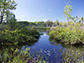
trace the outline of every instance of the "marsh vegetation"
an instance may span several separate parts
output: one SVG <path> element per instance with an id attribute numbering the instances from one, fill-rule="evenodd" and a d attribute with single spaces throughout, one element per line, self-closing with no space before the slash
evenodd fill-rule
<path id="1" fill-rule="evenodd" d="M 84 43 L 84 21 L 83 17 L 80 18 L 76 16 L 77 17 L 71 16 L 72 10 L 72 6 L 68 4 L 65 6 L 64 11 L 65 16 L 67 20 L 67 22 L 59 22 L 57 19 L 55 22 L 50 20 L 46 21 L 31 22 L 25 21 L 17 21 L 15 14 L 12 12 L 11 11 L 16 9 L 17 4 L 16 4 L 15 0 L 0 0 L 0 63 L 53 63 L 57 62 L 64 63 L 83 63 L 84 61 L 84 53 L 83 49 Z"/>

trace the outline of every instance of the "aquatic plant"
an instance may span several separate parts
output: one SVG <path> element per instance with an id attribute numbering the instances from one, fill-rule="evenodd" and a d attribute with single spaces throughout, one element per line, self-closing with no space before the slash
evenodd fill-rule
<path id="1" fill-rule="evenodd" d="M 66 49 L 63 54 L 63 59 L 64 63 L 84 63 L 84 53 L 83 48 L 77 47 L 79 48 L 74 47 L 70 47 Z"/>
<path id="2" fill-rule="evenodd" d="M 21 50 L 21 52 L 19 52 L 20 51 L 18 48 L 14 49 L 13 48 L 9 49 L 6 48 L 5 50 L 3 50 L 3 52 L 2 51 L 0 51 L 0 63 L 19 63 L 20 62 L 20 63 L 47 63 L 47 62 L 41 59 L 40 59 L 41 57 L 39 57 L 37 58 L 37 57 L 33 57 L 30 55 L 30 48 L 26 48 L 26 51 L 23 50 Z M 4 52 L 4 53 L 3 53 Z"/>

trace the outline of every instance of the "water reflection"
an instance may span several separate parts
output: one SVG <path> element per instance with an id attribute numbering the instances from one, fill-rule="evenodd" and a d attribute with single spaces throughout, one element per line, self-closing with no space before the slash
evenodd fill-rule
<path id="1" fill-rule="evenodd" d="M 73 46 L 72 46 L 68 48 L 67 47 L 64 53 L 63 54 L 63 58 L 64 62 L 69 62 L 74 63 L 72 62 L 76 63 L 80 63 L 84 62 L 84 52 L 83 48 L 77 47 L 79 48 L 77 48 Z"/>
<path id="2" fill-rule="evenodd" d="M 38 41 L 39 42 L 36 42 L 33 46 L 26 46 L 29 48 L 30 47 L 30 50 L 32 57 L 38 58 L 39 54 L 41 56 L 43 60 L 47 60 L 48 62 L 49 63 L 60 63 L 58 62 L 62 63 L 63 61 L 62 62 L 63 59 L 62 54 L 64 50 L 64 49 L 61 45 L 56 43 L 49 40 L 49 36 L 47 32 L 40 32 L 44 34 L 42 35 L 41 35 Z M 26 47 L 25 45 L 24 50 Z"/>
<path id="3" fill-rule="evenodd" d="M 63 62 L 66 63 L 83 63 L 84 61 L 84 45 L 79 46 L 75 45 L 77 46 L 66 45 L 62 44 L 60 45 L 63 46 L 64 50 L 62 55 L 63 59 Z M 53 39 L 49 38 L 49 40 L 55 43 L 56 43 L 57 46 L 59 43 L 60 42 L 57 42 Z"/>
<path id="4" fill-rule="evenodd" d="M 46 61 L 48 61 L 48 63 L 80 63 L 84 62 L 84 49 L 83 51 L 84 47 L 84 46 L 80 46 L 82 47 L 78 46 L 76 47 L 67 45 L 66 47 L 65 45 L 58 43 L 60 42 L 57 42 L 54 40 L 48 37 L 50 36 L 45 32 L 41 32 L 44 34 L 42 35 L 41 35 L 38 41 L 34 42 L 27 43 L 24 47 L 23 45 L 17 46 L 17 47 L 21 48 L 19 47 L 23 47 L 20 49 L 25 50 L 27 49 L 25 48 L 30 48 L 30 52 L 32 57 L 34 58 L 38 58 L 42 59 Z M 3 46 L 0 48 L 4 47 L 3 48 L 2 50 L 1 48 L 1 53 L 3 49 L 3 51 L 3 53 L 5 49 L 8 48 L 9 48 L 9 50 L 7 51 L 11 52 L 10 49 L 10 47 L 11 47 L 15 48 L 16 46 L 11 45 L 13 46 L 7 46 L 6 47 L 2 45 L 1 44 L 0 46 Z"/>

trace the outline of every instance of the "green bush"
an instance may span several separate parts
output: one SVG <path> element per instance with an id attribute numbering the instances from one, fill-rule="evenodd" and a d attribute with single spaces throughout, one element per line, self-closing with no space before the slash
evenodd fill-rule
<path id="1" fill-rule="evenodd" d="M 13 31 L 9 30 L 4 30 L 0 31 L 0 44 L 7 45 L 7 44 L 9 45 L 13 44 L 11 45 L 20 45 L 27 44 L 31 43 L 32 41 L 32 43 L 38 40 L 39 36 L 39 34 L 35 29 L 29 28 L 23 28 L 19 30 L 11 30 Z M 30 45 L 31 45 L 32 44 L 30 44 Z"/>
<path id="2" fill-rule="evenodd" d="M 63 43 L 64 44 L 72 44 L 70 45 L 79 44 L 84 44 L 84 31 L 78 27 L 73 26 L 69 26 L 69 28 L 67 27 L 56 27 L 56 29 L 55 29 L 51 31 L 50 30 L 49 36 L 50 34 L 50 38 L 52 38 L 59 42 Z"/>
<path id="3" fill-rule="evenodd" d="M 30 48 L 26 48 L 26 51 L 22 50 L 21 51 L 20 53 L 18 48 L 15 49 L 15 50 L 12 48 L 8 49 L 6 49 L 0 52 L 0 63 L 48 63 L 42 59 L 40 58 L 42 57 L 32 57 L 30 54 Z M 4 53 L 3 54 L 3 52 L 4 52 Z M 36 58 L 38 59 L 35 59 Z"/>

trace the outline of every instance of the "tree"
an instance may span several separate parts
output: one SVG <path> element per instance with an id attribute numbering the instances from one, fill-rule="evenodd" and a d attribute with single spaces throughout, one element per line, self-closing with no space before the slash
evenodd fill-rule
<path id="1" fill-rule="evenodd" d="M 84 20 L 82 16 L 81 19 L 82 24 L 83 24 L 83 20 Z"/>
<path id="2" fill-rule="evenodd" d="M 72 21 L 75 22 L 75 17 L 73 17 L 75 16 L 71 17 Z"/>
<path id="3" fill-rule="evenodd" d="M 52 27 L 53 23 L 53 22 L 48 20 L 46 23 L 48 27 Z"/>
<path id="4" fill-rule="evenodd" d="M 72 22 L 75 22 L 75 25 L 79 20 L 78 16 L 74 17 L 72 17 L 70 18 L 74 21 Z"/>
<path id="5" fill-rule="evenodd" d="M 11 11 L 9 10 L 15 10 L 17 5 L 15 1 L 13 0 L 1 0 L 0 3 L 0 10 L 1 14 L 0 19 L 1 17 L 0 23 L 2 23 L 4 18 L 5 19 L 6 19 L 7 22 L 9 19 L 9 14 L 11 14 Z"/>
<path id="6" fill-rule="evenodd" d="M 69 23 L 69 21 L 71 17 L 72 10 L 72 6 L 70 5 L 66 5 L 64 8 L 64 13 L 68 23 L 67 26 Z"/>
<path id="7" fill-rule="evenodd" d="M 9 16 L 10 17 L 9 20 L 8 24 L 9 24 L 11 30 L 15 30 L 16 28 L 16 21 L 17 21 L 14 14 L 12 13 L 10 13 Z"/>
<path id="8" fill-rule="evenodd" d="M 59 25 L 59 21 L 57 19 L 55 23 L 57 25 Z"/>

